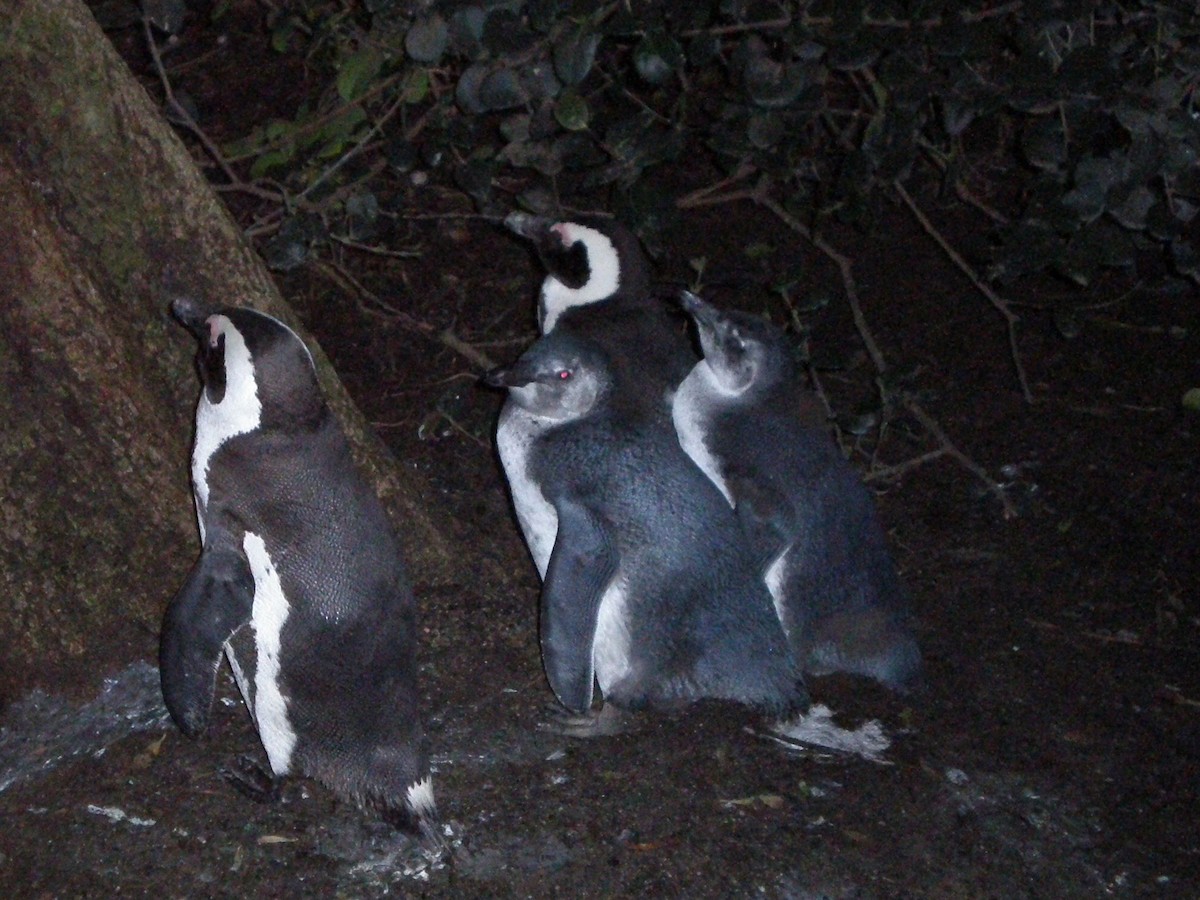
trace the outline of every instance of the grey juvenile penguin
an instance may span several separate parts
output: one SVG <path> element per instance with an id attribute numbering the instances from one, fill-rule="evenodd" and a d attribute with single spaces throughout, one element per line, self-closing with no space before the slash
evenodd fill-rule
<path id="1" fill-rule="evenodd" d="M 321 395 L 311 354 L 297 335 L 277 320 L 246 308 L 205 309 L 188 300 L 176 300 L 172 313 L 199 341 L 197 361 L 203 386 L 197 409 L 191 474 L 203 551 L 164 615 L 160 649 L 161 684 L 168 709 L 183 732 L 194 738 L 206 729 L 221 652 L 225 651 L 276 778 L 295 773 L 315 777 L 341 797 L 377 811 L 393 824 L 419 827 L 430 841 L 439 842 L 427 742 L 417 712 L 414 603 L 400 545 L 375 492 L 356 470 L 343 432 Z"/>
<path id="2" fill-rule="evenodd" d="M 537 434 L 525 461 L 528 476 L 556 516 L 547 548 L 540 616 L 540 636 L 544 666 L 555 694 L 568 710 L 585 715 L 592 705 L 594 679 L 606 699 L 602 717 L 617 708 L 670 707 L 706 697 L 734 700 L 780 715 L 807 708 L 808 698 L 799 671 L 732 511 L 716 489 L 681 451 L 673 432 L 651 427 L 622 401 L 636 394 L 637 385 L 622 384 L 605 348 L 564 328 L 555 328 L 510 366 L 490 372 L 487 381 L 510 390 L 510 406 L 531 422 Z"/>
<path id="3" fill-rule="evenodd" d="M 823 426 L 802 416 L 802 407 L 810 402 L 799 384 L 793 355 L 782 332 L 759 317 L 735 311 L 722 312 L 685 291 L 682 302 L 695 321 L 704 355 L 674 395 L 673 416 L 681 444 L 738 514 L 762 564 L 764 579 L 798 660 L 808 674 L 844 672 L 870 676 L 894 688 L 906 685 L 920 672 L 920 654 L 909 622 L 909 606 L 869 493 Z"/>
<path id="4" fill-rule="evenodd" d="M 651 295 L 649 264 L 634 235 L 615 220 L 589 216 L 566 222 L 514 212 L 505 220 L 509 229 L 531 241 L 548 272 L 541 286 L 538 309 L 538 328 L 544 335 L 561 328 L 603 349 L 615 382 L 630 386 L 617 401 L 637 433 L 648 431 L 671 434 L 670 396 L 698 360 L 677 307 Z M 510 396 L 502 411 L 497 433 L 497 446 L 521 529 L 540 575 L 544 578 L 557 526 L 556 514 L 529 471 L 529 453 L 548 422 L 543 417 L 533 416 Z"/>

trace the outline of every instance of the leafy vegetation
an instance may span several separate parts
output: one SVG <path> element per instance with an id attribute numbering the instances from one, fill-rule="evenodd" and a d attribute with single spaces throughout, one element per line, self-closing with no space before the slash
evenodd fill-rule
<path id="1" fill-rule="evenodd" d="M 1049 268 L 1084 286 L 1105 266 L 1133 266 L 1140 251 L 1161 248 L 1178 275 L 1200 279 L 1200 257 L 1185 231 L 1200 208 L 1200 115 L 1195 98 L 1200 71 L 1200 17 L 1184 3 L 1030 0 L 968 7 L 952 2 L 773 2 L 662 0 L 632 4 L 540 0 L 335 3 L 305 0 L 267 12 L 272 51 L 304 54 L 311 66 L 326 73 L 327 89 L 288 118 L 265 122 L 223 151 L 249 182 L 269 177 L 290 211 L 310 209 L 331 192 L 360 226 L 371 218 L 370 183 L 355 192 L 338 192 L 376 158 L 400 173 L 418 165 L 446 169 L 481 211 L 501 213 L 515 204 L 544 213 L 569 196 L 607 190 L 609 202 L 650 232 L 676 199 L 655 196 L 642 178 L 648 170 L 704 148 L 738 180 L 765 178 L 786 210 L 817 229 L 829 218 L 867 229 L 899 183 L 931 178 L 983 212 L 992 237 L 984 276 L 1000 285 Z M 360 166 L 336 166 L 352 153 Z"/>
<path id="2" fill-rule="evenodd" d="M 947 0 L 652 0 L 600 3 L 583 0 L 298 0 L 287 5 L 264 4 L 270 53 L 299 54 L 324 87 L 287 118 L 268 120 L 214 153 L 232 186 L 274 206 L 252 230 L 265 237 L 264 255 L 277 270 L 301 265 L 327 240 L 370 243 L 392 207 L 385 176 L 436 177 L 455 186 L 479 214 L 501 216 L 515 207 L 551 214 L 566 206 L 610 209 L 632 224 L 652 248 L 660 228 L 687 207 L 740 200 L 758 202 L 840 265 L 853 304 L 851 261 L 826 239 L 831 224 L 869 230 L 886 203 L 901 203 L 1006 319 L 1018 378 L 1027 399 L 1013 314 L 999 293 L 1023 278 L 1050 273 L 1083 287 L 1113 267 L 1200 282 L 1200 257 L 1190 232 L 1200 205 L 1200 16 L 1195 5 L 1139 0 L 1015 0 L 964 4 Z M 664 193 L 656 168 L 704 153 L 722 174 L 713 185 L 682 198 Z M 914 198 L 933 192 L 943 206 L 957 204 L 955 236 L 942 234 Z M 856 323 L 879 376 L 888 368 L 856 308 Z M 1064 337 L 1077 333 L 1069 302 L 1055 316 Z"/>

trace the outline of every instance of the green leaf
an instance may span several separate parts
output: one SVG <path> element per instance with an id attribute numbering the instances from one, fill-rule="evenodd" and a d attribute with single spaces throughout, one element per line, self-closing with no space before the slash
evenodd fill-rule
<path id="1" fill-rule="evenodd" d="M 1064 194 L 1061 201 L 1063 206 L 1079 221 L 1083 223 L 1091 223 L 1103 213 L 1105 208 L 1106 190 L 1099 182 L 1091 181 L 1080 185 Z"/>
<path id="2" fill-rule="evenodd" d="M 683 63 L 684 54 L 679 42 L 663 31 L 657 29 L 648 32 L 634 48 L 633 56 L 635 67 L 640 77 L 649 84 L 658 86 L 666 82 Z"/>
<path id="3" fill-rule="evenodd" d="M 577 92 L 573 89 L 567 89 L 559 97 L 554 107 L 554 114 L 555 118 L 561 126 L 569 131 L 582 131 L 588 127 L 590 111 L 586 100 Z"/>
<path id="4" fill-rule="evenodd" d="M 455 88 L 455 99 L 457 103 L 466 113 L 479 115 L 488 110 L 481 96 L 482 87 L 489 74 L 489 69 L 484 64 L 476 63 L 467 68 L 460 77 Z"/>
<path id="5" fill-rule="evenodd" d="M 779 115 L 771 113 L 765 113 L 752 116 L 749 121 L 747 136 L 754 147 L 761 150 L 769 149 L 777 144 L 784 137 L 785 127 Z"/>
<path id="6" fill-rule="evenodd" d="M 415 68 L 407 72 L 403 80 L 401 91 L 405 103 L 412 104 L 419 103 L 427 97 L 430 87 L 429 70 L 424 68 Z"/>
<path id="7" fill-rule="evenodd" d="M 1200 388 L 1191 388 L 1185 392 L 1181 400 L 1183 408 L 1191 412 L 1200 412 Z"/>
<path id="8" fill-rule="evenodd" d="M 1036 168 L 1053 171 L 1061 170 L 1066 163 L 1067 155 L 1066 141 L 1060 117 L 1056 116 L 1036 117 L 1024 131 L 1021 137 L 1021 151 L 1027 161 Z"/>
<path id="9" fill-rule="evenodd" d="M 441 15 L 434 13 L 416 20 L 405 35 L 405 50 L 409 57 L 422 64 L 433 65 L 439 62 L 446 50 L 449 40 L 449 30 L 445 20 Z"/>
<path id="10" fill-rule="evenodd" d="M 355 53 L 343 62 L 337 76 L 336 85 L 339 96 L 346 102 L 352 102 L 362 96 L 370 86 L 379 73 L 383 62 L 382 57 L 375 48 L 369 47 Z"/>
<path id="11" fill-rule="evenodd" d="M 788 106 L 795 101 L 812 82 L 811 75 L 813 70 L 803 63 L 783 65 L 766 56 L 754 56 L 748 60 L 742 74 L 745 90 L 752 101 L 760 107 L 775 109 Z"/>
<path id="12" fill-rule="evenodd" d="M 1145 228 L 1148 213 L 1156 201 L 1155 193 L 1144 185 L 1137 185 L 1117 204 L 1110 206 L 1109 211 L 1110 215 L 1124 227 L 1133 230 L 1141 230 Z"/>
<path id="13" fill-rule="evenodd" d="M 1194 281 L 1200 281 L 1200 257 L 1194 245 L 1184 239 L 1172 241 L 1170 248 L 1173 266 L 1180 274 L 1189 277 Z"/>
<path id="14" fill-rule="evenodd" d="M 451 14 L 448 26 L 450 47 L 456 52 L 472 59 L 478 58 L 481 51 L 481 40 L 487 15 L 481 7 L 472 5 L 460 8 Z"/>
<path id="15" fill-rule="evenodd" d="M 273 169 L 281 168 L 291 161 L 293 154 L 293 150 L 289 145 L 279 149 L 267 152 L 258 157 L 252 165 L 250 171 L 250 178 L 254 180 L 262 177 Z"/>
<path id="16" fill-rule="evenodd" d="M 1074 310 L 1058 306 L 1053 313 L 1053 320 L 1056 329 L 1065 340 L 1072 340 L 1078 337 L 1081 332 L 1081 326 L 1077 315 Z"/>
<path id="17" fill-rule="evenodd" d="M 289 16 L 277 24 L 273 29 L 271 33 L 271 46 L 274 51 L 278 53 L 285 53 L 291 38 L 296 31 L 295 22 L 293 18 Z"/>
<path id="18" fill-rule="evenodd" d="M 577 85 L 584 80 L 594 64 L 596 51 L 600 42 L 600 35 L 585 25 L 568 31 L 553 46 L 553 58 L 554 72 L 562 83 L 569 86 Z"/>
<path id="19" fill-rule="evenodd" d="M 503 68 L 492 72 L 485 77 L 479 89 L 479 99 L 486 110 L 495 111 L 521 106 L 527 101 L 527 94 L 515 73 L 511 69 Z"/>

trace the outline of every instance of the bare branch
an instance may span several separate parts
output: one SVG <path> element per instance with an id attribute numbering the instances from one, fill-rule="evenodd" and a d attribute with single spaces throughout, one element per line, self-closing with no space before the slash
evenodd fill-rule
<path id="1" fill-rule="evenodd" d="M 1010 349 L 1010 355 L 1024 399 L 1029 404 L 1035 403 L 1019 352 L 1016 329 L 1020 319 L 1012 310 L 1008 303 L 989 287 L 932 223 L 900 182 L 895 180 L 893 187 L 899 197 L 925 231 L 939 246 L 948 257 L 967 277 L 1005 319 Z"/>

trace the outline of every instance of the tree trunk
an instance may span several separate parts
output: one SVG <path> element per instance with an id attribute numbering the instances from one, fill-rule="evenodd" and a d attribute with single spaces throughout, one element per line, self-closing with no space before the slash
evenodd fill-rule
<path id="1" fill-rule="evenodd" d="M 200 550 L 188 482 L 192 412 L 200 388 L 192 366 L 193 339 L 167 317 L 167 303 L 176 295 L 266 310 L 304 333 L 255 253 L 197 170 L 190 156 L 79 0 L 0 0 L 0 581 L 0 703 L 32 685 L 80 689 L 122 663 L 154 653 L 161 612 Z M 353 406 L 324 355 L 309 337 L 326 395 L 344 423 L 358 457 L 394 514 L 417 582 L 449 581 L 452 561 L 442 524 L 417 502 L 426 492 L 411 471 L 401 471 Z"/>

